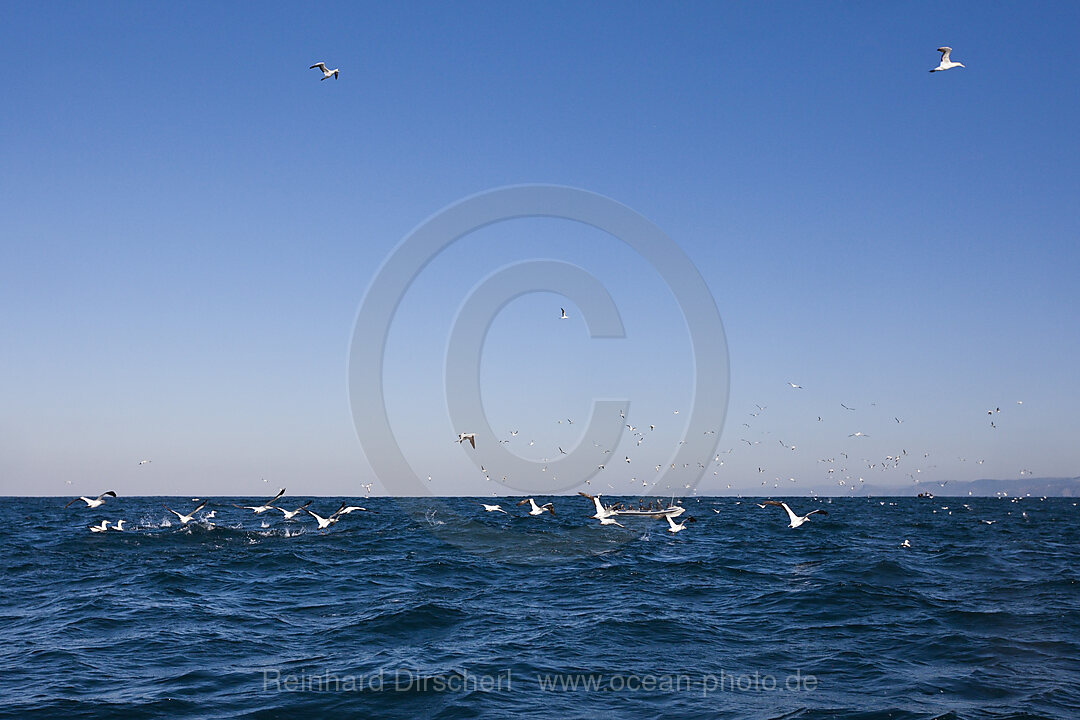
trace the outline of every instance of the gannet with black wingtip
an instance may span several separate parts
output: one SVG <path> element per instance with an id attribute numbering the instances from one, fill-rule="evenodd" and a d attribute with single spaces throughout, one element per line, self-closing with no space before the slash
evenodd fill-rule
<path id="1" fill-rule="evenodd" d="M 476 445 L 475 440 L 475 433 L 459 433 L 458 440 L 456 441 L 460 444 L 467 439 L 475 450 Z"/>
<path id="2" fill-rule="evenodd" d="M 501 512 L 505 514 L 509 514 L 498 504 L 491 505 L 482 503 L 481 504 L 486 512 Z"/>
<path id="3" fill-rule="evenodd" d="M 669 525 L 668 532 L 677 533 L 685 529 L 686 523 L 691 522 L 695 522 L 695 518 L 691 517 L 687 517 L 682 523 L 675 523 L 671 515 L 664 515 Z"/>
<path id="4" fill-rule="evenodd" d="M 305 512 L 314 518 L 317 522 L 319 530 L 325 530 L 337 522 L 341 517 L 335 513 L 326 518 L 320 516 L 307 508 L 303 508 Z"/>
<path id="5" fill-rule="evenodd" d="M 108 528 L 110 521 L 104 519 L 99 525 L 95 525 L 89 526 L 90 531 L 95 533 L 99 533 L 106 532 Z"/>
<path id="6" fill-rule="evenodd" d="M 208 501 L 204 501 L 189 513 L 185 515 L 173 510 L 167 506 L 163 505 L 168 511 L 177 516 L 178 520 L 180 521 L 181 525 L 185 525 L 194 520 L 194 515 L 204 508 Z"/>
<path id="7" fill-rule="evenodd" d="M 553 504 L 549 502 L 539 507 L 535 502 L 534 499 L 530 497 L 517 503 L 519 506 L 528 503 L 530 507 L 529 515 L 535 516 L 542 515 L 545 511 L 549 512 L 553 515 L 555 514 Z"/>
<path id="8" fill-rule="evenodd" d="M 313 502 L 310 500 L 291 511 L 274 505 L 274 508 L 282 512 L 285 520 L 289 520 L 292 519 L 299 514 L 308 506 Z"/>
<path id="9" fill-rule="evenodd" d="M 796 528 L 807 522 L 810 516 L 817 513 L 827 515 L 828 513 L 822 509 L 816 509 L 803 516 L 796 515 L 786 503 L 772 500 L 766 500 L 763 504 L 778 506 L 782 507 L 787 513 L 789 518 L 789 528 Z"/>
<path id="10" fill-rule="evenodd" d="M 65 504 L 65 508 L 79 500 L 85 501 L 87 508 L 96 508 L 105 503 L 104 497 L 116 497 L 116 493 L 110 490 L 103 493 L 96 498 L 92 498 L 81 496 L 72 500 Z"/>
<path id="11" fill-rule="evenodd" d="M 328 69 L 324 62 L 319 61 L 308 68 L 313 69 L 317 68 L 321 70 L 323 74 L 322 81 L 331 77 L 338 78 L 339 69 L 334 69 L 332 70 Z"/>
<path id="12" fill-rule="evenodd" d="M 341 506 L 332 516 L 342 516 L 350 514 L 353 512 L 375 512 L 360 506 L 347 506 L 345 501 Z"/>
<path id="13" fill-rule="evenodd" d="M 966 67 L 961 63 L 951 61 L 950 56 L 952 48 L 950 47 L 944 46 L 937 49 L 942 55 L 939 66 L 929 71 L 932 72 L 944 71 L 950 69 L 958 67 Z"/>
<path id="14" fill-rule="evenodd" d="M 581 491 L 578 494 L 593 501 L 596 513 L 590 518 L 603 521 L 603 520 L 612 516 L 613 514 L 611 511 L 604 507 L 600 499 L 600 495 L 593 496 Z"/>
<path id="15" fill-rule="evenodd" d="M 263 505 L 257 506 L 246 506 L 234 505 L 234 507 L 245 509 L 251 509 L 256 515 L 261 514 L 269 510 L 274 509 L 274 502 L 285 494 L 285 488 L 281 488 L 275 496 L 266 501 Z"/>

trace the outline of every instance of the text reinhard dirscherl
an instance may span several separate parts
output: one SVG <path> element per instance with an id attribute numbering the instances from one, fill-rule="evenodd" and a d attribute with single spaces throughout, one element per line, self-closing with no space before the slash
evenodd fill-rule
<path id="1" fill-rule="evenodd" d="M 781 676 L 758 672 L 738 674 L 721 670 L 717 673 L 689 674 L 553 673 L 514 677 L 509 668 L 493 675 L 462 670 L 439 674 L 422 674 L 412 669 L 382 670 L 368 674 L 340 674 L 327 670 L 319 675 L 305 671 L 284 673 L 279 670 L 263 670 L 263 692 L 511 692 L 516 682 L 519 689 L 534 686 L 545 692 L 696 692 L 706 696 L 715 692 L 809 692 L 817 689 L 819 682 L 816 676 L 799 671 Z"/>

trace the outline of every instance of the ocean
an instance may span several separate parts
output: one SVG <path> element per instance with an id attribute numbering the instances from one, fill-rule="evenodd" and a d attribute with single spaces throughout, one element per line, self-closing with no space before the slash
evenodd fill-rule
<path id="1" fill-rule="evenodd" d="M 191 498 L 118 497 L 99 508 L 63 507 L 66 498 L 6 498 L 0 506 L 0 718 L 546 718 L 789 718 L 793 719 L 1080 718 L 1080 509 L 1073 498 L 791 498 L 795 511 L 827 510 L 792 530 L 782 509 L 735 498 L 685 498 L 687 529 L 674 535 L 661 520 L 624 520 L 626 528 L 598 526 L 587 498 L 551 497 L 557 514 L 529 517 L 513 498 L 373 498 L 323 533 L 303 514 L 293 520 L 231 507 L 239 498 L 210 499 L 216 518 L 182 526 L 162 505 L 185 511 L 194 507 Z M 91 533 L 89 524 L 125 518 L 125 532 Z M 342 498 L 316 498 L 311 508 L 324 516 L 338 507 Z M 479 502 L 499 502 L 509 513 L 485 512 Z"/>

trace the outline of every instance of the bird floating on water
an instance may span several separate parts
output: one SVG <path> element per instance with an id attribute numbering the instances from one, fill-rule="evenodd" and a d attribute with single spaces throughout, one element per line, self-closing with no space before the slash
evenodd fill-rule
<path id="1" fill-rule="evenodd" d="M 95 525 L 89 526 L 90 532 L 100 533 L 104 532 L 108 529 L 108 525 L 110 521 L 106 520 L 102 520 L 100 525 Z"/>
<path id="2" fill-rule="evenodd" d="M 952 48 L 947 46 L 944 46 L 937 49 L 942 55 L 939 66 L 929 71 L 930 73 L 934 72 L 943 71 L 958 67 L 964 68 L 966 66 L 961 63 L 951 61 L 950 56 Z"/>
<path id="3" fill-rule="evenodd" d="M 337 80 L 339 69 L 334 69 L 332 70 L 328 69 L 324 62 L 319 61 L 308 68 L 313 69 L 317 68 L 321 70 L 323 74 L 322 81 L 332 76 Z"/>
<path id="4" fill-rule="evenodd" d="M 79 500 L 85 501 L 87 508 L 96 508 L 105 503 L 104 497 L 116 497 L 116 493 L 110 490 L 103 493 L 96 498 L 92 498 L 81 496 L 72 500 L 65 504 L 65 508 Z"/>

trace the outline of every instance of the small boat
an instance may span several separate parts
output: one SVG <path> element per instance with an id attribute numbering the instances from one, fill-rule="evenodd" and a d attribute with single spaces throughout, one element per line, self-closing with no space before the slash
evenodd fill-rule
<path id="1" fill-rule="evenodd" d="M 612 516 L 623 517 L 637 517 L 657 519 L 664 519 L 665 517 L 676 518 L 683 514 L 686 510 L 682 506 L 676 505 L 670 505 L 667 507 L 659 510 L 655 509 L 640 509 L 610 510 Z"/>

